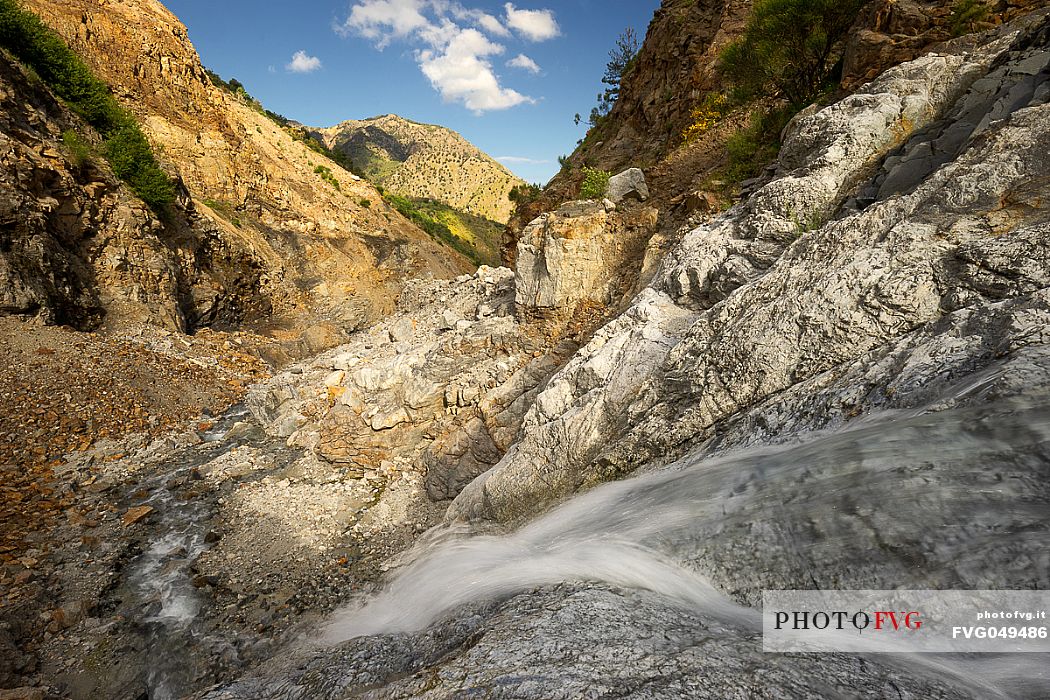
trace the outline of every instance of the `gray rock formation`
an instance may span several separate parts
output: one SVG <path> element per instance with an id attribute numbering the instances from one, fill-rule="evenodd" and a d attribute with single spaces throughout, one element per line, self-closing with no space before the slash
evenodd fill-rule
<path id="1" fill-rule="evenodd" d="M 649 191 L 643 171 L 638 168 L 630 168 L 610 178 L 606 192 L 606 197 L 615 204 L 619 204 L 629 197 L 645 202 L 649 197 Z"/>
<path id="2" fill-rule="evenodd" d="M 594 302 L 604 305 L 615 305 L 626 290 L 617 288 L 617 282 L 623 279 L 622 268 L 628 261 L 640 258 L 640 252 L 653 233 L 659 215 L 655 209 L 646 208 L 618 214 L 605 204 L 592 201 L 574 201 L 564 205 L 554 212 L 543 214 L 527 226 L 518 241 L 515 298 L 519 310 L 526 314 L 551 315 L 569 313 L 582 302 Z"/>
<path id="3" fill-rule="evenodd" d="M 611 235 L 606 232 L 607 214 L 604 206 L 598 202 L 569 203 L 555 212 L 542 215 L 528 226 L 522 234 L 518 246 L 518 269 L 520 273 L 515 293 L 517 304 L 527 308 L 552 310 L 564 307 L 585 298 L 607 279 L 603 262 L 606 250 L 615 244 Z"/>
<path id="4" fill-rule="evenodd" d="M 513 316 L 514 285 L 511 270 L 482 267 L 477 274 L 456 280 L 413 283 L 401 300 L 402 311 L 370 330 L 356 335 L 350 343 L 317 358 L 305 367 L 295 367 L 254 388 L 247 399 L 248 406 L 269 431 L 313 452 L 336 468 L 361 473 L 377 471 L 383 463 L 425 474 L 428 494 L 436 501 L 454 498 L 467 483 L 497 462 L 516 437 L 522 419 L 540 386 L 575 348 L 571 343 L 553 347 L 539 329 L 519 324 Z"/>
<path id="5" fill-rule="evenodd" d="M 1047 691 L 1037 655 L 1021 654 L 1004 665 L 1001 658 L 900 656 L 762 655 L 756 612 L 737 601 L 756 602 L 762 588 L 946 587 L 1046 588 L 1046 566 L 1031 559 L 1047 532 L 1049 410 L 1046 395 L 906 416 L 887 412 L 847 429 L 809 437 L 801 443 L 707 459 L 688 457 L 675 468 L 595 489 L 507 536 L 427 541 L 389 589 L 364 606 L 336 614 L 327 638 L 351 640 L 301 656 L 263 678 L 250 679 L 204 696 L 212 700 L 240 698 L 452 698 L 468 693 L 510 698 L 580 697 L 596 691 L 608 696 L 666 698 L 825 697 L 1037 698 Z M 556 584 L 559 580 L 607 582 Z M 902 454 L 901 440 L 913 446 Z"/>
<path id="6" fill-rule="evenodd" d="M 1047 48 L 1041 32 L 1031 32 L 1012 47 L 1007 37 L 969 56 L 928 56 L 894 69 L 861 91 L 820 112 L 803 114 L 790 125 L 776 178 L 734 211 L 689 233 L 665 261 L 662 272 L 631 309 L 598 334 L 548 385 L 526 417 L 522 437 L 500 464 L 465 490 L 450 509 L 450 518 L 518 519 L 589 484 L 623 475 L 648 462 L 664 462 L 715 435 L 735 415 L 800 383 L 848 363 L 873 360 L 893 342 L 961 310 L 1040 290 L 1046 281 L 1045 215 L 1028 193 L 1023 204 L 1007 203 L 1047 171 L 1048 107 L 1034 96 L 985 130 L 912 193 L 883 200 L 858 213 L 838 215 L 840 207 L 875 165 L 915 129 L 953 120 L 955 103 L 972 101 L 974 92 L 987 93 L 986 76 L 1001 75 L 1006 82 L 1018 71 L 1002 66 L 1029 65 Z M 641 332 L 661 338 L 661 350 L 638 355 L 621 372 L 595 373 L 610 346 L 634 347 Z M 1015 330 L 1019 338 L 1030 337 L 1031 327 Z"/>
<path id="7" fill-rule="evenodd" d="M 893 69 L 855 94 L 827 108 L 803 112 L 789 127 L 775 178 L 738 207 L 685 235 L 644 290 L 545 381 L 529 381 L 495 450 L 469 435 L 440 449 L 477 468 L 442 470 L 445 496 L 507 446 L 500 461 L 465 487 L 448 509 L 449 530 L 432 535 L 386 591 L 336 617 L 328 634 L 342 644 L 289 659 L 283 667 L 209 693 L 206 698 L 464 697 L 849 697 L 1038 698 L 1050 692 L 1038 660 L 910 659 L 760 655 L 753 608 L 765 588 L 1048 588 L 1050 421 L 1050 107 L 1050 21 L 1017 33 L 1007 31 L 967 55 L 930 55 Z M 520 311 L 572 306 L 575 287 L 601 283 L 566 264 L 569 241 L 595 241 L 616 214 L 575 206 L 536 221 L 522 242 L 515 300 Z M 457 538 L 461 521 L 518 523 L 542 515 L 505 536 Z M 482 390 L 491 401 L 513 382 Z"/>
<path id="8" fill-rule="evenodd" d="M 730 636 L 720 627 L 653 594 L 598 588 L 563 587 L 537 590 L 494 606 L 466 610 L 420 634 L 365 638 L 281 669 L 282 685 L 266 680 L 251 680 L 203 696 L 208 700 L 330 699 L 355 697 L 393 699 L 423 698 L 433 700 L 471 695 L 502 699 L 569 700 L 588 697 L 689 698 L 716 700 L 740 697 L 794 698 L 799 697 L 881 697 L 977 698 L 953 692 L 947 683 L 903 676 L 899 669 L 878 660 L 866 663 L 863 678 L 858 680 L 858 662 L 848 657 L 767 656 L 757 650 L 757 636 Z M 752 679 L 749 669 L 762 668 Z"/>

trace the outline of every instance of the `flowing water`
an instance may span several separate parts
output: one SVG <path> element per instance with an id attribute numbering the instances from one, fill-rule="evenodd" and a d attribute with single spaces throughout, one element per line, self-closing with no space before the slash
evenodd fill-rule
<path id="1" fill-rule="evenodd" d="M 130 563 L 123 594 L 130 608 L 137 612 L 138 629 L 149 660 L 147 687 L 150 700 L 173 700 L 181 696 L 203 676 L 208 666 L 220 659 L 235 665 L 238 653 L 228 637 L 208 633 L 199 614 L 206 602 L 194 583 L 193 562 L 212 546 L 207 537 L 217 508 L 214 496 L 187 497 L 179 488 L 193 483 L 198 468 L 241 445 L 265 446 L 275 456 L 278 468 L 294 461 L 298 453 L 267 437 L 245 408 L 239 406 L 232 409 L 202 436 L 203 443 L 180 450 L 155 470 L 156 476 L 144 485 L 151 495 L 141 504 L 155 508 L 151 520 L 151 537 L 143 552 Z"/>
<path id="2" fill-rule="evenodd" d="M 468 602 L 502 599 L 538 586 L 569 582 L 597 582 L 657 592 L 691 611 L 750 632 L 760 629 L 759 611 L 741 603 L 753 589 L 816 588 L 833 576 L 867 582 L 853 588 L 1048 588 L 1050 535 L 1050 403 L 1029 401 L 939 412 L 882 414 L 857 422 L 847 430 L 810 436 L 802 442 L 721 456 L 688 458 L 667 469 L 593 489 L 508 535 L 474 536 L 454 527 L 432 532 L 409 553 L 396 577 L 376 597 L 355 603 L 334 616 L 323 633 L 327 645 L 367 635 L 420 630 Z M 892 664 L 941 678 L 978 697 L 1050 697 L 1049 660 L 1041 654 L 967 656 L 892 655 Z M 1009 567 L 1027 552 L 1028 565 Z"/>

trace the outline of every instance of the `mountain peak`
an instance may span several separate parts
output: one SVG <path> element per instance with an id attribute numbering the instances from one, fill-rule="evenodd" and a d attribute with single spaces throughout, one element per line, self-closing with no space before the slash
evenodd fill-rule
<path id="1" fill-rule="evenodd" d="M 419 123 L 392 113 L 359 120 L 347 120 L 335 126 L 311 130 L 328 148 L 346 155 L 357 169 L 373 182 L 397 194 L 408 197 L 432 199 L 468 213 L 502 223 L 507 223 L 513 208 L 508 196 L 511 189 L 524 182 L 499 163 L 454 131 L 443 126 Z"/>

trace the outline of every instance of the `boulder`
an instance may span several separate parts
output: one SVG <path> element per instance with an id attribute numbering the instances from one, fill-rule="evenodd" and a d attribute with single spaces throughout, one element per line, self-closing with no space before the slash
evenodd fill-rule
<path id="1" fill-rule="evenodd" d="M 593 202 L 568 204 L 556 213 L 542 215 L 527 226 L 518 243 L 518 265 L 516 273 L 516 304 L 528 310 L 550 311 L 570 309 L 574 304 L 591 295 L 602 282 L 608 280 L 608 251 L 616 244 L 606 227 L 608 217 L 604 208 Z"/>
<path id="2" fill-rule="evenodd" d="M 643 171 L 638 168 L 631 168 L 609 179 L 607 191 L 607 199 L 617 205 L 629 197 L 642 201 L 646 201 L 650 195 Z"/>

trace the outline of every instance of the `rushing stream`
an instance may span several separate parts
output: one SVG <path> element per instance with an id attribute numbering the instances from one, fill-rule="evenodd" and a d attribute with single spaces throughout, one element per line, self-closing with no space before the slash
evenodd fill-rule
<path id="1" fill-rule="evenodd" d="M 420 630 L 471 602 L 505 599 L 533 588 L 566 582 L 594 582 L 659 593 L 684 608 L 751 634 L 761 627 L 755 604 L 763 588 L 1047 588 L 1050 508 L 1050 404 L 1028 401 L 931 413 L 883 414 L 858 421 L 847 430 L 810 436 L 803 442 L 706 458 L 688 458 L 667 469 L 595 488 L 506 536 L 472 536 L 454 527 L 432 532 L 411 551 L 395 579 L 376 597 L 355 603 L 332 618 L 323 635 L 326 645 L 365 636 Z M 1041 653 L 1006 656 L 893 656 L 891 663 L 938 678 L 976 697 L 1050 697 L 1050 665 Z"/>
<path id="2" fill-rule="evenodd" d="M 151 537 L 143 552 L 129 564 L 124 595 L 132 608 L 139 610 L 138 626 L 148 653 L 149 663 L 147 686 L 150 700 L 173 700 L 183 695 L 202 676 L 202 665 L 224 658 L 234 660 L 238 654 L 227 638 L 207 634 L 199 615 L 205 602 L 194 581 L 193 562 L 214 543 L 209 540 L 210 524 L 217 508 L 215 497 L 188 497 L 179 490 L 200 478 L 197 469 L 241 444 L 269 445 L 273 454 L 280 456 L 278 467 L 292 462 L 298 453 L 267 437 L 245 408 L 237 406 L 222 417 L 213 428 L 202 434 L 203 442 L 180 450 L 156 470 L 156 475 L 143 486 L 151 495 L 141 504 L 154 508 Z"/>

